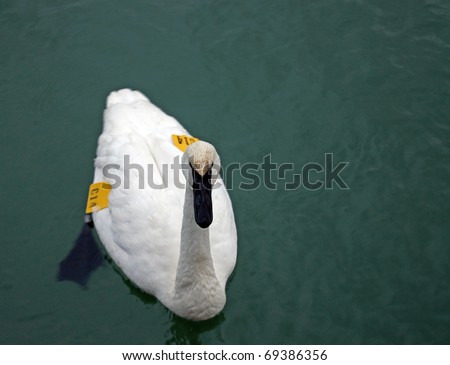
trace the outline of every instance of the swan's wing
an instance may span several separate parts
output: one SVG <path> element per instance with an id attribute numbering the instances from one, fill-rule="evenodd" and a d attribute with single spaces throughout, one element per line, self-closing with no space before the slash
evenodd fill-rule
<path id="1" fill-rule="evenodd" d="M 94 182 L 101 181 L 109 182 L 113 187 L 109 195 L 109 207 L 94 214 L 94 222 L 101 240 L 109 254 L 122 271 L 138 286 L 159 297 L 164 297 L 174 283 L 179 252 L 182 209 L 177 210 L 170 207 L 183 204 L 184 195 L 182 190 L 148 188 L 148 182 L 162 186 L 165 179 L 161 173 L 163 164 L 168 163 L 181 152 L 171 144 L 171 133 L 185 134 L 186 132 L 174 118 L 168 116 L 152 104 L 140 93 L 133 99 L 133 92 L 127 90 L 122 97 L 115 92 L 108 99 L 108 106 L 104 114 L 104 130 L 99 139 L 95 164 L 95 175 Z M 125 168 L 128 160 L 128 169 Z"/>

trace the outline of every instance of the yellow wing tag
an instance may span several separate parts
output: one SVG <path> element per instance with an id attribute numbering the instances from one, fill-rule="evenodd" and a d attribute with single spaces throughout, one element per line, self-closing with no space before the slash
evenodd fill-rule
<path id="1" fill-rule="evenodd" d="M 199 141 L 199 139 L 191 136 L 183 135 L 172 135 L 172 139 L 175 146 L 183 152 L 185 152 L 185 151 L 189 145 L 195 142 Z"/>
<path id="2" fill-rule="evenodd" d="M 86 212 L 87 214 L 101 210 L 108 207 L 108 196 L 112 188 L 110 184 L 105 182 L 99 182 L 90 185 L 86 208 Z"/>

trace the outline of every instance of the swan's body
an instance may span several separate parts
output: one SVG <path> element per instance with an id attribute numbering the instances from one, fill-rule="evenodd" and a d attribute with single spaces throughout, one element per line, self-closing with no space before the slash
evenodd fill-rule
<path id="1" fill-rule="evenodd" d="M 177 174 L 171 166 L 175 157 L 193 165 L 199 157 L 206 159 L 205 165 L 195 170 L 203 174 L 202 168 L 211 163 L 217 168 L 220 162 L 214 148 L 205 142 L 197 142 L 188 147 L 184 154 L 172 143 L 172 135 L 187 135 L 187 131 L 173 118 L 164 113 L 139 92 L 125 89 L 110 94 L 107 100 L 107 107 L 104 113 L 104 128 L 98 143 L 94 182 L 105 181 L 114 185 L 109 195 L 109 207 L 93 214 L 95 227 L 101 240 L 109 255 L 128 278 L 144 291 L 155 296 L 167 307 L 180 316 L 194 320 L 204 320 L 212 317 L 221 311 L 225 303 L 225 288 L 227 280 L 235 265 L 237 248 L 237 235 L 231 202 L 222 180 L 218 177 L 212 190 L 213 221 L 209 228 L 202 228 L 195 222 L 192 183 L 194 169 Z M 124 182 L 124 167 L 127 163 L 125 156 L 129 156 L 129 180 Z M 164 189 L 149 186 L 148 177 L 149 173 L 153 184 L 166 185 Z M 138 172 L 139 167 L 130 164 L 142 165 L 142 172 Z M 117 180 L 112 174 L 121 178 L 120 185 Z M 181 182 L 185 188 L 181 188 L 175 180 Z M 105 166 L 110 166 L 109 172 L 105 170 Z"/>

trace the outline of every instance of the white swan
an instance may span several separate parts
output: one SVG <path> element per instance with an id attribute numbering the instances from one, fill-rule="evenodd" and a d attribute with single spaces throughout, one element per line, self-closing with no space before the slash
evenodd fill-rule
<path id="1" fill-rule="evenodd" d="M 216 315 L 223 309 L 226 300 L 225 291 L 226 282 L 235 265 L 237 250 L 237 234 L 231 202 L 220 176 L 214 176 L 220 165 L 220 160 L 214 147 L 207 142 L 196 142 L 190 145 L 184 153 L 173 144 L 172 135 L 187 135 L 187 131 L 172 117 L 168 116 L 139 92 L 124 89 L 110 94 L 107 99 L 107 107 L 104 113 L 104 127 L 98 143 L 94 182 L 106 181 L 113 185 L 109 198 L 109 208 L 93 213 L 94 224 L 102 243 L 115 263 L 132 282 L 144 291 L 155 296 L 168 308 L 178 315 L 191 320 L 206 320 Z M 174 158 L 179 158 L 189 167 L 179 174 L 174 167 Z M 210 177 L 213 185 L 212 189 L 205 188 Z M 128 178 L 126 171 L 127 162 L 130 173 Z M 168 186 L 164 188 L 156 188 L 157 184 Z M 177 177 L 184 187 L 177 184 Z M 141 169 L 147 174 L 143 178 Z M 149 179 L 154 187 L 149 186 Z"/>

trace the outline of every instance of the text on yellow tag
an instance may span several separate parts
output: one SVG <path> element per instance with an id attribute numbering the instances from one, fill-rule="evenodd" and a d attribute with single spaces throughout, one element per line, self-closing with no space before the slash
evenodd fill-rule
<path id="1" fill-rule="evenodd" d="M 90 185 L 89 191 L 86 208 L 86 214 L 98 211 L 108 207 L 108 196 L 112 188 L 110 184 L 105 182 L 99 182 Z"/>
<path id="2" fill-rule="evenodd" d="M 183 135 L 172 135 L 172 139 L 175 146 L 183 152 L 185 152 L 185 151 L 189 145 L 195 142 L 199 141 L 199 139 L 191 136 Z"/>

